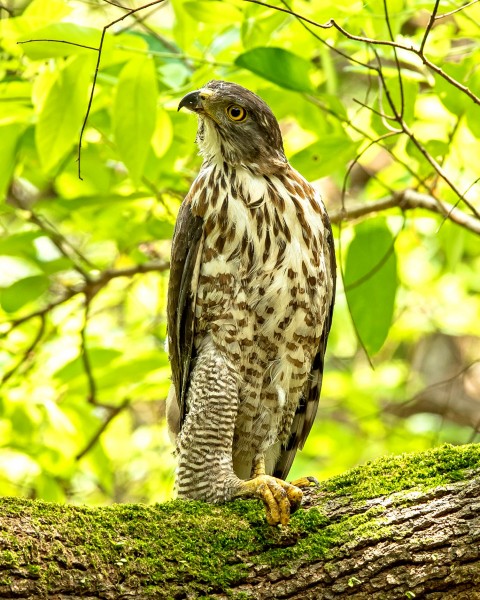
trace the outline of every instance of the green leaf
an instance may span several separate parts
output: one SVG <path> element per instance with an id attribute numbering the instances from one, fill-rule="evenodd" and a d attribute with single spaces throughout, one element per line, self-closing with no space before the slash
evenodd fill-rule
<path id="1" fill-rule="evenodd" d="M 338 170 L 345 170 L 347 164 L 350 160 L 354 159 L 358 151 L 359 143 L 353 141 L 348 137 L 340 135 L 332 135 L 324 137 L 322 140 L 313 143 L 291 157 L 291 164 L 296 169 L 308 180 L 313 181 L 322 177 L 329 175 Z"/>
<path id="2" fill-rule="evenodd" d="M 48 288 L 49 284 L 48 278 L 42 275 L 38 275 L 24 278 L 14 283 L 10 286 L 0 291 L 0 303 L 3 309 L 7 312 L 14 312 L 30 302 L 35 300 L 41 296 Z"/>
<path id="3" fill-rule="evenodd" d="M 137 57 L 127 62 L 120 75 L 114 104 L 113 125 L 115 139 L 120 156 L 128 169 L 131 176 L 136 182 L 140 181 L 148 155 L 156 123 L 157 82 L 154 64 L 152 58 L 142 57 Z"/>
<path id="4" fill-rule="evenodd" d="M 447 110 L 454 115 L 462 115 L 470 105 L 471 101 L 468 97 L 439 75 L 435 75 L 435 91 L 438 97 Z M 467 65 L 461 64 L 456 65 L 451 63 L 442 65 L 444 71 L 451 77 L 463 84 L 468 75 Z"/>
<path id="5" fill-rule="evenodd" d="M 314 88 L 309 76 L 311 66 L 309 62 L 298 56 L 281 48 L 259 47 L 248 51 L 238 56 L 235 60 L 235 64 L 253 72 L 267 80 L 271 81 L 282 87 L 293 90 L 303 92 L 313 92 Z"/>
<path id="6" fill-rule="evenodd" d="M 58 72 L 58 76 L 48 92 L 39 115 L 35 135 L 36 145 L 43 169 L 50 174 L 72 149 L 79 136 L 83 117 L 87 108 L 88 91 L 92 74 L 92 62 L 80 56 L 68 61 L 63 69 Z"/>
<path id="7" fill-rule="evenodd" d="M 355 230 L 355 236 L 348 249 L 344 277 L 345 290 L 350 312 L 358 334 L 368 353 L 373 354 L 379 351 L 385 341 L 392 322 L 397 285 L 396 255 L 394 249 L 394 238 L 383 219 L 360 223 Z"/>
<path id="8" fill-rule="evenodd" d="M 95 370 L 96 369 L 101 369 L 110 365 L 110 363 L 122 354 L 121 352 L 112 348 L 107 348 L 93 347 L 88 350 L 89 359 Z M 78 377 L 84 377 L 84 366 L 82 358 L 78 356 L 57 370 L 54 375 L 58 379 L 65 383 L 69 383 L 72 380 Z"/>
<path id="9" fill-rule="evenodd" d="M 173 129 L 171 121 L 167 111 L 160 107 L 157 109 L 155 131 L 152 140 L 152 145 L 156 157 L 161 158 L 167 151 L 170 146 L 173 139 Z"/>

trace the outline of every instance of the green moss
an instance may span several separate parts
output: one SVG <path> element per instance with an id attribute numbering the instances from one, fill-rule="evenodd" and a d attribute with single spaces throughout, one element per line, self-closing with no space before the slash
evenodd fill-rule
<path id="1" fill-rule="evenodd" d="M 16 539 L 10 534 L 0 534 L 0 540 L 5 550 L 0 556 L 2 563 L 23 567 L 35 578 L 39 593 L 46 593 L 57 586 L 63 564 L 78 570 L 86 586 L 92 584 L 92 573 L 113 573 L 131 587 L 141 589 L 142 598 L 172 598 L 181 593 L 204 598 L 218 591 L 225 592 L 245 578 L 248 562 L 262 566 L 294 569 L 301 560 L 328 559 L 335 556 L 345 544 L 364 538 L 387 539 L 394 534 L 385 523 L 382 505 L 366 510 L 365 499 L 405 490 L 433 488 L 466 477 L 471 470 L 480 467 L 480 445 L 461 447 L 444 446 L 426 453 L 388 457 L 355 469 L 322 484 L 314 508 L 298 511 L 292 517 L 290 527 L 273 529 L 266 524 L 263 506 L 260 501 L 240 500 L 219 507 L 200 502 L 174 501 L 152 506 L 134 505 L 119 505 L 97 508 L 63 505 L 12 498 L 0 499 L 0 519 L 21 515 L 24 523 L 28 518 L 39 536 L 34 548 L 47 562 L 47 568 L 38 570 L 30 549 L 27 553 L 21 552 L 30 542 L 28 535 Z M 327 507 L 332 502 L 355 506 L 355 514 L 330 518 Z M 8 585 L 4 579 L 0 584 L 0 596 Z"/>
<path id="2" fill-rule="evenodd" d="M 26 566 L 28 572 L 31 577 L 35 577 L 39 576 L 40 572 L 40 566 L 36 564 L 30 564 Z"/>
<path id="3" fill-rule="evenodd" d="M 0 552 L 0 565 L 7 567 L 15 566 L 19 563 L 18 562 L 16 554 L 9 550 L 5 551 Z"/>
<path id="4" fill-rule="evenodd" d="M 480 467 L 480 444 L 461 446 L 446 445 L 421 453 L 413 453 L 396 456 L 387 456 L 353 469 L 344 474 L 333 478 L 323 483 L 321 487 L 322 491 L 333 493 L 339 496 L 348 495 L 357 499 L 367 499 L 415 488 L 422 490 L 429 489 L 464 479 L 467 471 Z"/>

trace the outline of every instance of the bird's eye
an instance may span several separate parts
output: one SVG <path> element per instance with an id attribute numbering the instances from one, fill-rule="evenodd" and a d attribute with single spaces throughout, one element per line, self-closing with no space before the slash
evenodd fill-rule
<path id="1" fill-rule="evenodd" d="M 226 113 L 230 120 L 237 122 L 241 122 L 245 120 L 247 116 L 247 111 L 242 107 L 234 104 L 227 106 Z"/>

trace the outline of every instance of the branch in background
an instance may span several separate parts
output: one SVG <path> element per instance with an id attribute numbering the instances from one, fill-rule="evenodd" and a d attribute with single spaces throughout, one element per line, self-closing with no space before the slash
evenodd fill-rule
<path id="1" fill-rule="evenodd" d="M 333 223 L 338 224 L 343 221 L 349 221 L 394 208 L 398 208 L 404 211 L 412 209 L 424 209 L 441 215 L 462 227 L 480 236 L 480 219 L 465 213 L 451 204 L 413 190 L 408 189 L 395 193 L 387 198 L 372 202 L 367 202 L 355 207 L 331 212 L 330 219 Z"/>
<path id="2" fill-rule="evenodd" d="M 419 185 L 426 189 L 430 193 L 434 193 L 427 181 L 426 181 L 418 176 L 410 165 L 399 157 L 386 145 L 382 145 L 380 141 L 384 140 L 384 135 L 374 138 L 370 136 L 367 132 L 358 127 L 350 121 L 345 119 L 335 111 L 313 96 L 308 96 L 308 99 L 322 110 L 329 114 L 347 126 L 361 135 L 370 142 L 378 144 L 393 158 L 393 160 L 405 168 L 410 175 L 416 180 Z"/>
<path id="3" fill-rule="evenodd" d="M 96 387 L 96 383 L 94 378 L 86 341 L 86 330 L 88 323 L 90 303 L 93 296 L 88 293 L 85 293 L 84 306 L 84 319 L 80 333 L 81 341 L 81 358 L 88 385 L 88 392 L 87 401 L 91 404 L 98 406 L 100 405 L 97 400 Z"/>
<path id="4" fill-rule="evenodd" d="M 339 25 L 333 18 L 323 24 L 316 22 L 301 15 L 289 9 L 284 8 L 267 3 L 260 0 L 245 0 L 244 1 L 256 4 L 282 12 L 289 14 L 316 27 L 323 29 L 329 29 L 334 28 L 340 32 L 344 37 L 351 40 L 360 42 L 374 46 L 387 46 L 415 54 L 422 60 L 423 64 L 443 78 L 470 98 L 475 104 L 480 105 L 480 98 L 473 93 L 468 87 L 463 85 L 425 57 L 423 50 L 412 45 L 408 46 L 401 43 L 388 40 L 377 40 L 367 37 L 352 34 Z M 466 8 L 467 4 L 461 8 Z"/>
<path id="5" fill-rule="evenodd" d="M 443 13 L 435 17 L 435 20 L 440 20 L 440 19 L 448 17 L 454 14 L 462 11 L 468 7 L 478 2 L 480 0 L 472 0 L 472 1 L 446 13 Z"/>
<path id="6" fill-rule="evenodd" d="M 4 373 L 4 374 L 0 381 L 0 386 L 6 383 L 31 356 L 32 353 L 42 338 L 45 331 L 45 324 L 46 320 L 44 314 L 38 315 L 41 320 L 40 326 L 36 335 L 29 346 L 27 347 L 18 363 L 8 371 Z"/>
<path id="7" fill-rule="evenodd" d="M 14 10 L 6 6 L 4 3 L 0 3 L 0 11 L 3 10 L 7 13 L 9 17 L 15 17 Z"/>
<path id="8" fill-rule="evenodd" d="M 126 398 L 120 405 L 116 406 L 104 407 L 108 409 L 109 413 L 101 425 L 89 441 L 81 451 L 76 455 L 75 459 L 78 461 L 86 455 L 95 445 L 101 436 L 115 417 L 128 407 L 130 403 L 130 399 Z"/>
<path id="9" fill-rule="evenodd" d="M 95 91 L 103 48 L 104 39 L 108 29 L 118 23 L 142 10 L 165 2 L 167 0 L 155 0 L 138 8 L 128 9 L 114 2 L 108 2 L 109 4 L 128 11 L 127 13 L 111 22 L 102 29 L 100 40 L 98 47 L 94 47 L 70 42 L 66 40 L 41 40 L 33 39 L 17 43 L 29 43 L 37 41 L 49 41 L 59 43 L 63 43 L 83 47 L 97 52 L 97 60 L 94 73 L 91 90 L 86 110 L 79 137 L 77 156 L 78 168 L 78 176 L 80 180 L 83 180 L 81 176 L 81 153 L 83 138 L 93 102 L 93 96 Z"/>
<path id="10" fill-rule="evenodd" d="M 78 286 L 68 289 L 58 298 L 48 304 L 43 308 L 11 321 L 11 325 L 9 329 L 2 333 L 2 337 L 9 334 L 13 329 L 26 322 L 36 317 L 40 317 L 44 316 L 60 305 L 66 302 L 76 295 L 83 294 L 91 298 L 95 295 L 113 279 L 120 277 L 131 277 L 137 274 L 151 272 L 163 272 L 169 270 L 169 263 L 166 261 L 154 261 L 120 269 L 108 269 L 100 273 L 98 277 L 87 281 Z"/>

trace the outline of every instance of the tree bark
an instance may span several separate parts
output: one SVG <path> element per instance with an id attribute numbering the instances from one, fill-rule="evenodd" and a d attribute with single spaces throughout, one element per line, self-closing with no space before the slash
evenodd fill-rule
<path id="1" fill-rule="evenodd" d="M 232 599 L 378 599 L 417 598 L 451 600 L 480 600 L 480 445 L 446 446 L 428 452 L 383 459 L 355 469 L 307 490 L 302 508 L 293 515 L 289 527 L 269 527 L 266 523 L 260 502 L 243 500 L 216 507 L 200 502 L 176 501 L 154 506 L 125 505 L 91 508 L 12 498 L 0 499 L 0 598 L 69 600 L 120 599 L 187 599 L 191 598 Z"/>

